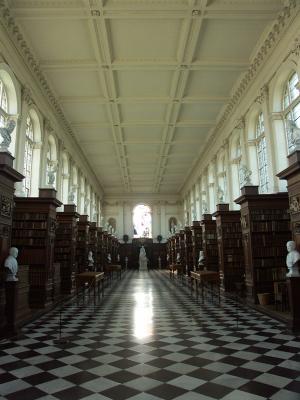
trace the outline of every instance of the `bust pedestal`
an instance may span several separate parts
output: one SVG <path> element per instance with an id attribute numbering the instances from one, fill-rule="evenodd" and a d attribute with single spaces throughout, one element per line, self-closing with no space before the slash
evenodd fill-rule
<path id="1" fill-rule="evenodd" d="M 290 328 L 293 330 L 299 331 L 300 329 L 300 276 L 298 277 L 291 277 L 287 278 L 287 282 L 289 301 L 291 313 L 291 319 Z"/>
<path id="2" fill-rule="evenodd" d="M 5 334 L 9 336 L 16 334 L 16 311 L 17 307 L 18 289 L 18 282 L 16 281 L 7 281 L 9 282 L 5 282 L 5 308 L 6 324 L 4 330 Z"/>

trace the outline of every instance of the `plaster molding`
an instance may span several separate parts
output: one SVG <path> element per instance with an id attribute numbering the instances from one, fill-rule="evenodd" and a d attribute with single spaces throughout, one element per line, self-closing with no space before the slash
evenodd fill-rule
<path id="1" fill-rule="evenodd" d="M 33 99 L 32 98 L 32 94 L 31 90 L 27 86 L 23 86 L 21 90 L 22 95 L 22 99 L 28 106 L 32 106 L 34 103 Z"/>

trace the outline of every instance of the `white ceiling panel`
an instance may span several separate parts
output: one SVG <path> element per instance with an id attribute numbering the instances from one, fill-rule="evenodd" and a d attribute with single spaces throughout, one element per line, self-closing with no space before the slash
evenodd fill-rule
<path id="1" fill-rule="evenodd" d="M 214 104 L 202 102 L 201 103 L 183 104 L 180 111 L 179 120 L 181 122 L 188 121 L 215 120 L 223 105 L 219 103 L 212 103 Z"/>
<path id="2" fill-rule="evenodd" d="M 64 104 L 63 108 L 68 119 L 72 123 L 81 123 L 102 122 L 108 122 L 108 117 L 107 113 L 106 106 L 95 103 L 77 103 L 73 104 L 67 103 L 69 104 Z"/>
<path id="3" fill-rule="evenodd" d="M 46 76 L 48 77 L 49 81 L 57 94 L 60 96 L 80 97 L 85 96 L 99 96 L 103 97 L 98 74 L 93 71 L 86 71 L 84 72 L 76 70 L 64 71 L 66 70 L 52 71 L 52 70 L 47 72 Z"/>
<path id="4" fill-rule="evenodd" d="M 124 61 L 137 60 L 135 61 L 146 60 L 152 61 L 161 60 L 168 60 L 176 61 L 176 54 L 181 31 L 182 20 L 164 19 L 156 18 L 158 19 L 113 19 L 108 22 L 108 29 L 111 39 L 111 45 L 113 61 Z"/>
<path id="5" fill-rule="evenodd" d="M 196 61 L 208 60 L 248 61 L 252 50 L 260 36 L 266 27 L 266 21 L 257 19 L 254 20 L 238 19 L 217 20 L 212 19 L 204 21 L 202 29 L 202 34 L 199 41 L 195 55 Z"/>
<path id="6" fill-rule="evenodd" d="M 116 82 L 117 92 L 119 97 L 151 98 L 168 97 L 170 96 L 171 83 L 173 71 L 141 70 L 123 70 L 114 72 Z"/>
<path id="7" fill-rule="evenodd" d="M 121 115 L 123 122 L 138 121 L 155 121 L 159 123 L 164 123 L 166 116 L 166 105 L 164 104 L 152 103 L 154 104 L 144 103 L 132 103 L 130 102 L 125 104 L 120 105 Z"/>
<path id="8" fill-rule="evenodd" d="M 240 75 L 240 71 L 230 70 L 217 71 L 209 70 L 202 70 L 200 71 L 191 71 L 186 89 L 185 96 L 197 97 L 199 94 L 203 96 L 229 96 L 230 92 L 234 84 Z"/>
<path id="9" fill-rule="evenodd" d="M 22 28 L 28 40 L 32 45 L 35 52 L 38 56 L 40 60 L 62 60 L 93 59 L 94 57 L 92 44 L 90 38 L 87 21 L 79 19 L 74 20 L 57 18 L 59 19 L 43 19 L 45 18 L 21 22 Z"/>
<path id="10" fill-rule="evenodd" d="M 75 134 L 76 137 L 79 142 L 89 142 L 89 141 L 93 142 L 97 145 L 97 142 L 113 142 L 112 133 L 110 128 L 96 127 L 92 127 L 84 126 L 84 124 L 81 126 L 77 126 L 74 128 Z"/>
<path id="11" fill-rule="evenodd" d="M 163 129 L 162 127 L 150 126 L 140 125 L 142 126 L 132 126 L 123 128 L 124 136 L 124 141 L 128 144 L 130 144 L 130 142 L 139 143 L 161 143 L 162 139 Z"/>

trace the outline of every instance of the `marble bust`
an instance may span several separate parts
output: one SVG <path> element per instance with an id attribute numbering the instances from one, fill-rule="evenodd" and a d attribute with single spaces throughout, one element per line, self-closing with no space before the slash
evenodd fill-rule
<path id="1" fill-rule="evenodd" d="M 89 269 L 93 269 L 94 265 L 94 262 L 93 255 L 92 251 L 89 251 L 88 254 L 88 265 Z"/>
<path id="2" fill-rule="evenodd" d="M 176 263 L 179 264 L 180 264 L 181 260 L 180 259 L 180 253 L 177 253 L 176 259 Z"/>
<path id="3" fill-rule="evenodd" d="M 18 249 L 15 247 L 11 247 L 9 251 L 9 256 L 5 259 L 4 266 L 6 270 L 7 274 L 6 275 L 6 282 L 17 282 L 18 280 L 17 274 L 18 272 L 18 261 L 17 263 Z"/>
<path id="4" fill-rule="evenodd" d="M 300 276 L 299 271 L 298 262 L 300 259 L 300 254 L 296 249 L 296 245 L 294 241 L 288 241 L 286 245 L 287 247 L 288 254 L 286 260 L 286 264 L 289 271 L 288 272 L 286 276 L 289 277 L 296 277 Z"/>
<path id="5" fill-rule="evenodd" d="M 109 252 L 107 255 L 107 261 L 110 265 L 112 261 L 111 255 Z"/>

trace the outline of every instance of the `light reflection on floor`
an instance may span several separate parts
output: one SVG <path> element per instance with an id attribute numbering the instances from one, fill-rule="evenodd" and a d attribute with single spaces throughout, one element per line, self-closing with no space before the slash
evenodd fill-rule
<path id="1" fill-rule="evenodd" d="M 135 302 L 134 313 L 134 336 L 137 338 L 142 339 L 153 335 L 153 300 L 152 291 L 150 288 L 146 293 L 146 291 L 134 293 Z"/>

